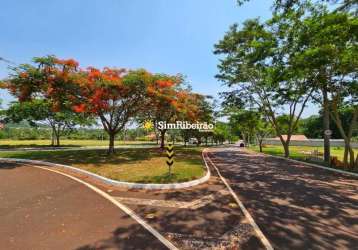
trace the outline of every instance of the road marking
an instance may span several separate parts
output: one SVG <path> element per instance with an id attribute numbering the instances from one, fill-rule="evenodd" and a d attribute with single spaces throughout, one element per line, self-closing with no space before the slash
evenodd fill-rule
<path id="1" fill-rule="evenodd" d="M 261 241 L 265 248 L 269 250 L 273 250 L 274 249 L 271 244 L 258 226 L 251 215 L 245 207 L 244 205 L 233 190 L 226 180 L 221 174 L 219 170 L 209 157 L 207 152 L 205 152 L 208 160 L 210 162 L 217 172 L 219 176 L 228 189 L 229 191 L 236 201 L 247 219 L 254 229 L 254 230 Z"/>
<path id="2" fill-rule="evenodd" d="M 178 248 L 176 247 L 169 241 L 156 230 L 152 227 L 140 217 L 136 214 L 130 209 L 116 200 L 105 192 L 90 184 L 70 175 L 54 170 L 39 166 L 37 166 L 29 165 L 29 166 L 57 173 L 67 177 L 84 185 L 91 189 L 106 199 L 110 201 L 131 217 L 140 224 L 152 234 L 167 247 L 174 250 L 178 250 Z"/>

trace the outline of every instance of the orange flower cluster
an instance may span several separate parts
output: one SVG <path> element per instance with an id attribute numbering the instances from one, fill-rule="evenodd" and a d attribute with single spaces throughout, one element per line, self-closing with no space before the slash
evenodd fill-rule
<path id="1" fill-rule="evenodd" d="M 21 78 L 28 78 L 29 76 L 27 72 L 21 72 L 20 75 Z"/>
<path id="2" fill-rule="evenodd" d="M 86 111 L 86 105 L 82 103 L 81 104 L 75 105 L 72 107 L 73 111 L 77 113 L 82 113 Z"/>
<path id="3" fill-rule="evenodd" d="M 124 102 L 134 102 L 123 107 L 133 106 L 138 104 L 139 100 L 143 100 L 143 109 L 147 109 L 159 116 L 168 114 L 169 119 L 173 119 L 173 113 L 177 117 L 185 116 L 193 120 L 198 114 L 197 97 L 188 90 L 181 90 L 180 85 L 183 79 L 179 76 L 171 76 L 160 74 L 152 74 L 144 70 L 138 70 L 128 71 L 124 69 L 108 68 L 99 69 L 92 67 L 85 69 L 78 68 L 79 63 L 72 59 L 59 59 L 51 57 L 44 58 L 39 58 L 39 63 L 38 67 L 30 67 L 20 71 L 13 81 L 10 80 L 6 87 L 21 101 L 27 100 L 38 95 L 52 103 L 52 111 L 57 112 L 63 109 L 70 109 L 77 113 L 91 113 L 97 115 L 105 113 L 109 111 L 116 110 Z M 38 70 L 35 75 L 30 70 Z"/>
<path id="4" fill-rule="evenodd" d="M 96 80 L 100 79 L 101 75 L 101 74 L 100 70 L 97 69 L 92 67 L 89 67 L 87 72 L 88 75 L 87 76 L 90 83 L 91 81 L 91 83 L 96 81 Z"/>
<path id="5" fill-rule="evenodd" d="M 65 60 L 57 59 L 56 57 L 55 62 L 56 63 L 62 65 L 64 65 L 70 67 L 77 68 L 79 65 L 79 63 L 73 59 L 63 59 Z"/>
<path id="6" fill-rule="evenodd" d="M 156 82 L 160 89 L 161 88 L 169 88 L 173 86 L 174 84 L 175 83 L 171 80 L 157 80 L 157 82 Z"/>
<path id="7" fill-rule="evenodd" d="M 104 80 L 110 83 L 119 84 L 121 83 L 123 74 L 126 72 L 125 69 L 112 69 L 105 67 L 103 71 L 102 72 L 102 76 L 103 80 Z"/>

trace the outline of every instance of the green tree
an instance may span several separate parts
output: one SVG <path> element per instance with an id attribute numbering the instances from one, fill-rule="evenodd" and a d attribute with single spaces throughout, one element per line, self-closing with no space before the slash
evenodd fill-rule
<path id="1" fill-rule="evenodd" d="M 324 133 L 323 124 L 323 118 L 322 113 L 321 111 L 319 115 L 313 115 L 304 119 L 301 120 L 301 125 L 299 131 L 305 135 L 309 138 L 323 138 L 323 131 Z M 340 118 L 342 122 L 343 129 L 348 132 L 349 128 L 352 115 L 353 117 L 352 109 L 340 109 Z M 341 133 L 335 123 L 331 117 L 331 122 L 330 120 L 331 126 L 332 134 L 331 138 L 336 139 L 342 139 Z M 353 131 L 353 137 L 357 137 L 358 135 L 358 129 L 354 130 Z"/>
<path id="2" fill-rule="evenodd" d="M 258 19 L 247 20 L 243 25 L 242 29 L 239 29 L 237 24 L 233 25 L 220 42 L 215 45 L 215 53 L 223 55 L 218 66 L 220 72 L 216 77 L 228 86 L 232 88 L 232 91 L 221 94 L 228 105 L 240 104 L 244 106 L 253 107 L 259 110 L 272 125 L 284 148 L 286 157 L 289 157 L 289 147 L 291 136 L 296 129 L 304 109 L 310 99 L 314 89 L 309 79 L 306 78 L 301 68 L 293 67 L 290 63 L 290 59 L 298 49 L 295 43 L 295 30 L 303 13 L 295 13 L 289 16 L 283 15 L 275 15 L 272 19 L 265 23 L 261 23 Z M 283 137 L 284 131 L 277 119 L 281 114 L 284 107 L 288 110 L 287 114 L 288 120 L 287 138 Z"/>
<path id="3" fill-rule="evenodd" d="M 277 10 L 281 10 L 286 11 L 295 7 L 300 6 L 310 1 L 306 0 L 275 0 L 274 3 L 274 9 Z M 338 6 L 336 10 L 341 11 L 345 11 L 353 9 L 353 10 L 357 8 L 358 6 L 358 1 L 356 0 L 320 0 L 320 2 L 325 3 L 330 3 L 334 4 Z M 251 0 L 236 0 L 239 5 L 245 4 L 243 3 L 248 2 Z"/>
<path id="4" fill-rule="evenodd" d="M 345 141 L 345 163 L 347 166 L 347 156 L 349 151 L 351 167 L 354 161 L 354 153 L 351 148 L 350 143 L 356 123 L 358 113 L 357 104 L 357 89 L 358 49 L 357 42 L 358 22 L 357 17 L 351 14 L 343 12 L 330 12 L 322 6 L 317 6 L 312 10 L 312 14 L 305 19 L 301 26 L 296 29 L 299 47 L 304 48 L 295 55 L 292 61 L 294 65 L 301 68 L 305 68 L 306 75 L 311 78 L 319 92 L 315 96 L 315 101 L 322 105 L 324 130 L 330 129 L 330 116 L 339 130 L 342 137 Z M 345 131 L 341 118 L 342 111 L 348 108 L 353 110 L 352 116 L 349 123 L 350 127 Z M 327 135 L 325 137 L 325 160 L 329 162 L 329 139 Z"/>
<path id="5" fill-rule="evenodd" d="M 41 99 L 36 99 L 36 100 L 21 102 L 13 102 L 8 108 L 5 112 L 5 121 L 10 122 L 18 123 L 24 120 L 28 122 L 31 126 L 36 127 L 39 125 L 45 125 L 50 127 L 52 131 L 51 144 L 53 146 L 60 146 L 60 137 L 68 132 L 73 131 L 76 125 L 90 125 L 94 121 L 86 117 L 81 114 L 76 114 L 70 110 L 66 110 L 54 112 L 51 105 L 48 101 Z"/>
<path id="6" fill-rule="evenodd" d="M 240 110 L 231 114 L 229 118 L 229 124 L 233 127 L 240 131 L 242 137 L 245 142 L 248 146 L 250 142 L 250 138 L 255 138 L 258 144 L 259 144 L 260 152 L 262 152 L 262 147 L 263 141 L 267 136 L 273 132 L 270 124 L 266 121 L 261 113 L 257 111 L 253 110 Z"/>
<path id="7" fill-rule="evenodd" d="M 218 143 L 222 144 L 226 141 L 224 140 L 232 139 L 230 134 L 230 130 L 228 124 L 223 122 L 216 122 L 215 127 L 213 133 L 213 138 L 217 145 Z"/>
<path id="8" fill-rule="evenodd" d="M 9 120 L 16 121 L 27 120 L 33 125 L 38 121 L 47 121 L 53 132 L 52 141 L 52 145 L 60 146 L 60 137 L 63 132 L 73 127 L 76 122 L 80 123 L 85 121 L 81 116 L 74 114 L 71 108 L 71 97 L 74 90 L 74 85 L 72 80 L 73 76 L 77 73 L 78 63 L 72 59 L 63 60 L 59 59 L 54 56 L 47 56 L 43 57 L 37 57 L 33 58 L 33 64 L 22 64 L 11 68 L 10 76 L 2 82 L 1 87 L 8 89 L 10 93 L 18 99 L 19 103 L 15 103 L 5 112 Z"/>

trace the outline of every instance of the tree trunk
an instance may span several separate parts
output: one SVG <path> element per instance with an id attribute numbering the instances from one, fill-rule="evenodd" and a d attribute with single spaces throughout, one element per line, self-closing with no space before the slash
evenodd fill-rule
<path id="1" fill-rule="evenodd" d="M 111 132 L 110 134 L 109 132 L 109 142 L 108 155 L 114 154 L 115 150 L 114 147 L 115 137 L 115 133 Z"/>
<path id="2" fill-rule="evenodd" d="M 159 145 L 159 136 L 157 132 L 155 132 L 156 142 L 157 145 Z"/>
<path id="3" fill-rule="evenodd" d="M 330 130 L 330 113 L 329 106 L 328 95 L 326 87 L 325 86 L 322 90 L 323 100 L 323 127 L 324 131 L 329 130 Z M 330 164 L 330 136 L 325 134 L 324 135 L 324 160 L 329 166 Z"/>
<path id="4" fill-rule="evenodd" d="M 52 136 L 52 146 L 54 146 L 59 147 L 60 145 L 60 133 L 61 133 L 60 129 L 61 129 L 59 125 L 56 129 L 56 125 L 51 129 L 53 129 Z"/>
<path id="5" fill-rule="evenodd" d="M 285 142 L 284 144 L 283 142 L 284 152 L 284 156 L 287 158 L 289 158 L 289 143 Z"/>
<path id="6" fill-rule="evenodd" d="M 163 149 L 164 149 L 165 145 L 165 136 L 166 130 L 160 130 L 160 141 L 161 139 L 160 148 Z"/>
<path id="7" fill-rule="evenodd" d="M 349 144 L 347 144 L 346 140 L 345 143 L 344 156 L 343 160 L 344 168 L 347 168 L 348 164 L 348 160 L 349 148 Z"/>
<path id="8" fill-rule="evenodd" d="M 263 141 L 262 140 L 258 140 L 259 144 L 259 149 L 262 154 L 263 151 L 262 143 Z"/>
<path id="9" fill-rule="evenodd" d="M 60 136 L 59 131 L 56 135 L 56 146 L 59 147 L 60 145 Z"/>
<path id="10" fill-rule="evenodd" d="M 195 139 L 197 139 L 197 145 L 195 146 L 200 146 L 201 144 L 201 138 L 200 137 Z"/>
<path id="11" fill-rule="evenodd" d="M 350 145 L 349 151 L 350 155 L 349 153 L 350 157 L 350 165 L 349 165 L 351 169 L 354 169 L 355 165 L 354 151 L 353 150 L 351 146 Z"/>
<path id="12" fill-rule="evenodd" d="M 52 125 L 51 143 L 51 146 L 54 147 L 55 145 L 55 129 Z"/>

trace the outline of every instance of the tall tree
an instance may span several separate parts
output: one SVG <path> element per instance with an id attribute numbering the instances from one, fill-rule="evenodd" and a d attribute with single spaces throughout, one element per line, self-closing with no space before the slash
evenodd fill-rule
<path id="1" fill-rule="evenodd" d="M 114 148 L 115 136 L 124 129 L 127 123 L 142 109 L 146 108 L 143 102 L 146 96 L 146 89 L 150 75 L 147 71 L 143 70 L 128 71 L 127 73 L 124 69 L 117 69 L 105 68 L 101 70 L 91 67 L 78 74 L 75 80 L 77 89 L 72 95 L 74 103 L 72 109 L 78 113 L 87 113 L 99 118 L 102 124 L 104 129 L 109 136 L 109 141 L 108 154 L 113 154 L 115 150 Z"/>
<path id="2" fill-rule="evenodd" d="M 180 76 L 172 76 L 161 74 L 155 74 L 151 75 L 151 79 L 147 87 L 147 96 L 145 101 L 146 107 L 140 116 L 140 120 L 149 120 L 156 125 L 159 121 L 163 121 L 169 123 L 175 121 L 178 112 L 181 107 L 180 102 L 178 104 L 179 92 L 184 79 Z M 155 125 L 156 134 L 159 134 L 160 142 L 160 148 L 164 149 L 165 143 L 165 136 L 168 129 L 159 129 Z"/>
<path id="3" fill-rule="evenodd" d="M 351 14 L 342 12 L 330 12 L 322 6 L 316 6 L 311 15 L 305 19 L 301 26 L 297 29 L 299 45 L 302 49 L 295 56 L 293 61 L 295 66 L 305 68 L 306 74 L 310 76 L 314 81 L 320 93 L 314 97 L 316 102 L 322 105 L 323 112 L 324 130 L 328 130 L 329 126 L 330 114 L 346 143 L 345 163 L 347 166 L 347 156 L 349 151 L 353 152 L 350 148 L 350 143 L 353 131 L 356 121 L 355 109 L 357 105 L 357 86 L 358 53 L 357 40 L 358 24 L 357 17 Z M 345 131 L 340 116 L 341 111 L 345 110 L 344 106 L 353 111 L 349 129 Z M 329 162 L 328 140 L 327 135 L 325 135 L 325 160 Z M 351 167 L 353 162 L 351 155 Z"/>
<path id="4" fill-rule="evenodd" d="M 296 68 L 291 65 L 289 58 L 295 53 L 298 48 L 293 44 L 294 40 L 297 21 L 303 14 L 286 16 L 280 15 L 276 15 L 270 20 L 264 24 L 260 23 L 258 19 L 249 20 L 244 23 L 242 29 L 238 29 L 238 25 L 233 25 L 230 30 L 224 37 L 215 47 L 215 53 L 224 55 L 226 57 L 221 58 L 218 67 L 220 72 L 216 77 L 230 87 L 235 87 L 231 92 L 222 93 L 227 103 L 237 103 L 254 107 L 261 111 L 272 125 L 284 148 L 286 157 L 289 157 L 289 146 L 291 137 L 298 125 L 299 120 L 314 90 L 310 81 L 305 77 L 304 73 L 300 68 Z M 288 118 L 288 126 L 287 137 L 283 136 L 283 130 L 276 118 L 281 115 L 284 107 L 288 110 L 287 114 Z"/>
<path id="5" fill-rule="evenodd" d="M 173 123 L 177 121 L 197 121 L 201 118 L 204 118 L 206 111 L 203 106 L 205 102 L 204 97 L 196 93 L 192 93 L 190 87 L 185 87 L 183 77 L 179 75 L 173 76 L 158 74 L 153 75 L 153 79 L 147 87 L 147 92 L 146 109 L 142 111 L 141 120 L 150 120 L 155 124 L 160 121 L 168 123 Z M 159 131 L 160 141 L 160 147 L 164 148 L 167 129 L 161 129 L 155 128 Z"/>
<path id="6" fill-rule="evenodd" d="M 66 110 L 54 112 L 52 109 L 51 104 L 45 100 L 41 99 L 36 99 L 36 100 L 21 102 L 13 102 L 8 108 L 5 112 L 5 121 L 18 123 L 24 120 L 28 121 L 30 125 L 36 127 L 39 125 L 44 125 L 48 126 L 52 129 L 51 146 L 60 146 L 60 137 L 65 134 L 69 132 L 74 130 L 76 125 L 90 125 L 93 121 L 87 117 L 86 117 L 81 114 L 76 114 L 70 110 Z"/>
<path id="7" fill-rule="evenodd" d="M 70 104 L 71 102 L 70 98 L 73 92 L 74 88 L 72 80 L 73 76 L 77 73 L 78 67 L 78 63 L 72 59 L 61 60 L 53 56 L 47 56 L 45 57 L 37 57 L 33 58 L 34 64 L 23 64 L 10 68 L 11 72 L 9 78 L 5 80 L 2 85 L 10 91 L 10 93 L 16 97 L 20 103 L 12 105 L 6 113 L 12 119 L 18 121 L 22 119 L 29 120 L 33 125 L 35 121 L 46 120 L 53 130 L 53 136 L 52 145 L 56 141 L 57 147 L 60 143 L 60 137 L 64 130 L 73 127 L 75 123 L 80 123 L 85 122 L 84 117 L 73 114 Z"/>

